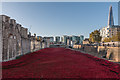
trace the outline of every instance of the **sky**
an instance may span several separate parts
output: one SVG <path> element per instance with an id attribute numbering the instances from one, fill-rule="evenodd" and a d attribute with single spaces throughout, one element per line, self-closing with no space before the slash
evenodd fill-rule
<path id="1" fill-rule="evenodd" d="M 109 6 L 112 5 L 114 21 L 115 24 L 118 25 L 118 3 L 116 2 L 3 2 L 2 5 L 2 14 L 9 16 L 11 19 L 15 19 L 17 23 L 21 24 L 24 27 L 29 29 L 29 30 L 32 34 L 36 33 L 38 37 L 39 36 L 54 36 L 71 35 L 84 35 L 86 39 L 87 38 L 88 38 L 90 33 L 95 30 L 107 26 L 109 10 Z"/>

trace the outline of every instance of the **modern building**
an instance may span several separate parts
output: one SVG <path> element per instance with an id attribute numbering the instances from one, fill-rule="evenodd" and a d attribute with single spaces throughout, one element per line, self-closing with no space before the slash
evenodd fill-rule
<path id="1" fill-rule="evenodd" d="M 118 3 L 118 25 L 120 25 L 120 0 Z"/>
<path id="2" fill-rule="evenodd" d="M 108 35 L 108 31 L 106 30 L 110 28 L 104 27 L 100 29 L 100 36 L 102 36 L 102 42 Z"/>
<path id="3" fill-rule="evenodd" d="M 83 40 L 84 40 L 84 36 L 82 35 L 78 36 L 72 35 L 70 36 L 64 36 L 61 38 L 63 43 L 65 43 L 65 45 L 72 46 L 72 47 L 76 44 L 82 44 Z"/>
<path id="4" fill-rule="evenodd" d="M 76 44 L 82 44 L 83 40 L 84 40 L 84 36 L 82 35 L 78 36 L 72 36 L 72 41 Z"/>
<path id="5" fill-rule="evenodd" d="M 44 40 L 49 40 L 50 42 L 54 42 L 54 37 L 43 37 Z"/>
<path id="6" fill-rule="evenodd" d="M 66 45 L 67 45 L 67 41 L 68 37 L 67 35 L 63 35 L 61 38 L 61 42 Z"/>
<path id="7" fill-rule="evenodd" d="M 115 35 L 117 35 L 118 32 L 120 32 L 120 26 L 118 25 L 114 25 L 116 26 L 112 26 L 109 30 L 110 30 L 109 37 L 111 37 Z"/>
<path id="8" fill-rule="evenodd" d="M 100 36 L 102 36 L 102 42 L 107 36 L 107 38 L 112 37 L 112 36 L 117 34 L 118 31 L 119 33 L 120 27 L 119 25 L 114 25 L 114 21 L 112 9 L 112 6 L 110 6 L 109 11 L 108 21 L 108 25 L 107 26 L 100 29 Z"/>
<path id="9" fill-rule="evenodd" d="M 54 41 L 54 37 L 43 37 L 43 48 L 49 47 L 51 43 L 55 42 Z"/>
<path id="10" fill-rule="evenodd" d="M 72 43 L 71 44 L 72 46 L 76 44 L 77 42 L 78 44 L 78 40 L 79 41 L 77 36 L 72 35 L 71 37 L 72 39 Z"/>
<path id="11" fill-rule="evenodd" d="M 110 6 L 109 11 L 108 20 L 108 24 L 106 28 L 105 27 L 106 37 L 109 37 L 110 30 L 108 30 L 114 26 L 114 22 L 113 15 L 112 6 Z"/>
<path id="12" fill-rule="evenodd" d="M 84 36 L 82 35 L 80 35 L 80 44 L 82 44 L 84 39 Z"/>
<path id="13" fill-rule="evenodd" d="M 50 37 L 50 42 L 54 42 L 54 37 Z"/>
<path id="14" fill-rule="evenodd" d="M 56 36 L 55 38 L 55 42 L 58 43 L 60 42 L 60 36 Z"/>
<path id="15" fill-rule="evenodd" d="M 110 6 L 109 10 L 108 23 L 108 27 L 110 27 L 114 25 L 114 21 L 113 16 L 112 6 Z"/>

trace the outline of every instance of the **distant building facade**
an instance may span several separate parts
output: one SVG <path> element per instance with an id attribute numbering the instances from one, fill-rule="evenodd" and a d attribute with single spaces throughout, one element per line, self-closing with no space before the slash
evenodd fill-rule
<path id="1" fill-rule="evenodd" d="M 114 21 L 112 9 L 112 6 L 110 6 L 109 11 L 108 21 L 108 25 L 107 26 L 102 28 L 101 30 L 100 28 L 100 35 L 102 38 L 102 42 L 105 38 L 109 38 L 112 37 L 112 36 L 117 34 L 117 32 L 120 32 L 119 29 L 120 31 L 120 26 L 118 25 L 114 25 Z"/>
<path id="2" fill-rule="evenodd" d="M 109 37 L 111 37 L 117 35 L 118 32 L 120 32 L 120 26 L 118 25 L 114 25 L 116 26 L 112 26 L 109 30 L 110 30 Z"/>
<path id="3" fill-rule="evenodd" d="M 43 44 L 42 42 L 43 46 L 42 44 L 43 48 L 49 47 L 51 43 L 55 42 L 54 41 L 54 37 L 43 37 Z"/>
<path id="4" fill-rule="evenodd" d="M 84 39 L 84 36 L 82 35 L 80 35 L 80 44 L 82 44 Z"/>
<path id="5" fill-rule="evenodd" d="M 61 37 L 62 42 L 66 45 L 74 47 L 73 46 L 73 45 L 78 44 L 82 44 L 84 39 L 84 36 L 83 35 L 77 36 L 73 35 L 71 36 L 67 36 L 65 35 Z"/>
<path id="6" fill-rule="evenodd" d="M 120 25 L 120 0 L 118 3 L 118 25 Z"/>
<path id="7" fill-rule="evenodd" d="M 58 43 L 60 42 L 60 36 L 56 36 L 55 38 L 55 42 Z"/>
<path id="8" fill-rule="evenodd" d="M 61 38 L 61 42 L 66 45 L 67 45 L 67 41 L 68 37 L 67 35 L 63 35 Z"/>
<path id="9" fill-rule="evenodd" d="M 110 27 L 114 25 L 114 21 L 113 16 L 112 6 L 110 6 L 109 10 L 108 23 L 109 28 Z"/>
<path id="10" fill-rule="evenodd" d="M 100 35 L 102 38 L 102 42 L 106 37 L 110 36 L 108 34 L 109 27 L 103 27 L 100 31 Z"/>

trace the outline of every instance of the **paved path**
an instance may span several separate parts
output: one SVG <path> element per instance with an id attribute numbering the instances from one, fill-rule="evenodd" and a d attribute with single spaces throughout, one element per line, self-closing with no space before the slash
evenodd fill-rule
<path id="1" fill-rule="evenodd" d="M 3 78 L 82 78 L 80 79 L 85 78 L 119 78 L 120 74 L 120 65 L 115 63 L 110 62 L 106 60 L 101 59 L 90 55 L 88 54 L 81 53 L 81 52 L 68 49 L 62 48 L 45 48 L 47 49 L 43 49 L 39 51 L 38 51 L 25 55 L 20 58 L 19 59 L 7 62 L 3 62 Z"/>

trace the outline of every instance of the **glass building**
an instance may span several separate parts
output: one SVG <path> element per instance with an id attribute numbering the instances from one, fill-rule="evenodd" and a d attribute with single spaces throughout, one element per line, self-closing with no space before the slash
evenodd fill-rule
<path id="1" fill-rule="evenodd" d="M 56 36 L 55 39 L 56 43 L 60 42 L 60 36 Z"/>
<path id="2" fill-rule="evenodd" d="M 113 14 L 112 10 L 112 6 L 110 6 L 109 10 L 108 23 L 109 28 L 110 27 L 114 25 Z"/>
<path id="3" fill-rule="evenodd" d="M 80 44 L 82 44 L 84 39 L 84 36 L 82 35 L 80 35 Z"/>
<path id="4" fill-rule="evenodd" d="M 63 35 L 61 38 L 62 44 L 63 42 L 66 46 L 67 45 L 67 41 L 68 37 L 67 35 Z"/>

